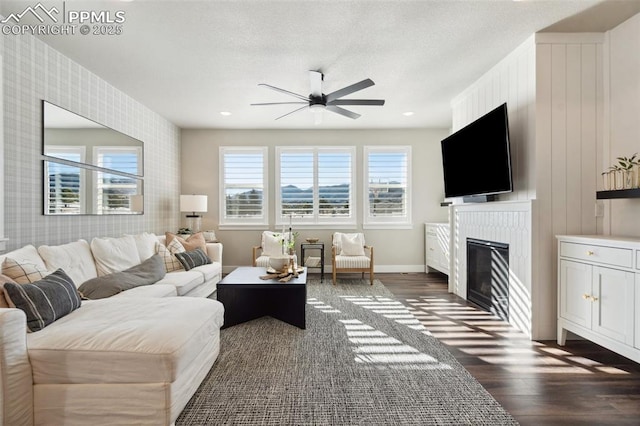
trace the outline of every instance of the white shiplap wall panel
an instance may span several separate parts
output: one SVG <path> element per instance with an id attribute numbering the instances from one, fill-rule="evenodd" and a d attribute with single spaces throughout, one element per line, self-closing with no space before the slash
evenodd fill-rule
<path id="1" fill-rule="evenodd" d="M 606 130 L 601 165 L 603 171 L 613 164 L 618 156 L 628 156 L 640 151 L 640 14 L 638 14 L 618 26 L 608 33 L 608 42 L 606 46 L 606 69 L 608 86 L 606 91 L 607 95 L 606 99 L 607 109 L 604 115 Z M 640 211 L 640 200 L 636 199 L 606 201 L 608 207 L 604 221 L 604 233 L 614 235 L 640 236 L 640 222 L 638 218 Z"/>
<path id="2" fill-rule="evenodd" d="M 596 233 L 598 224 L 594 216 L 595 190 L 599 176 L 596 166 L 599 146 L 602 142 L 602 121 L 597 118 L 603 107 L 602 64 L 602 34 L 540 34 L 529 39 L 452 102 L 454 131 L 462 127 L 503 102 L 508 103 L 514 180 L 514 193 L 499 197 L 505 201 L 537 200 L 529 218 L 533 222 L 521 228 L 527 230 L 520 238 L 531 243 L 530 256 L 522 270 L 531 277 L 531 334 L 534 339 L 554 338 L 556 325 L 556 252 L 555 235 L 569 232 L 580 233 Z M 496 221 L 495 236 L 514 240 L 506 225 Z M 492 203 L 489 208 L 496 213 L 501 212 L 501 203 Z"/>

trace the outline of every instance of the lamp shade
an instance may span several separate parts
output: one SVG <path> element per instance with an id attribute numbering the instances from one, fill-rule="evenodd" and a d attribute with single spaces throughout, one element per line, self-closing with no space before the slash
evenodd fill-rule
<path id="1" fill-rule="evenodd" d="M 180 212 L 207 212 L 207 195 L 180 195 Z"/>

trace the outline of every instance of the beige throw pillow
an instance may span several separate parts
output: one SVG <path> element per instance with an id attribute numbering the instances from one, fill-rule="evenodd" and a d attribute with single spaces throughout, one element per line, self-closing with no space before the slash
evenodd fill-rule
<path id="1" fill-rule="evenodd" d="M 4 284 L 9 283 L 17 284 L 14 280 L 7 276 L 2 274 L 0 274 L 0 308 L 7 308 L 11 307 L 8 303 L 4 295 Z"/>
<path id="2" fill-rule="evenodd" d="M 185 251 L 192 251 L 197 248 L 201 248 L 206 254 L 206 244 L 204 236 L 202 232 L 191 235 L 186 239 L 185 239 L 167 231 L 165 234 L 167 247 L 169 247 L 172 241 L 175 240 L 179 241 Z"/>
<path id="3" fill-rule="evenodd" d="M 19 284 L 26 284 L 35 282 L 45 277 L 48 273 L 46 269 L 36 264 L 28 262 L 22 262 L 9 258 L 5 258 L 2 264 L 2 270 L 3 274 L 12 279 Z"/>
<path id="4" fill-rule="evenodd" d="M 182 253 L 186 252 L 185 248 L 182 245 L 177 238 L 171 241 L 166 247 L 158 242 L 156 248 L 157 246 L 157 252 L 162 259 L 167 273 L 170 272 L 183 269 L 181 262 L 176 258 L 175 253 Z"/>

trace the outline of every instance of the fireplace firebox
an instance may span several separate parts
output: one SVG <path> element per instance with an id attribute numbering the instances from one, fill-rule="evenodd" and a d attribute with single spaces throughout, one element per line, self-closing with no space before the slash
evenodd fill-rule
<path id="1" fill-rule="evenodd" d="M 475 304 L 481 308 L 496 315 L 505 321 L 509 321 L 509 245 L 503 243 L 467 238 L 467 300 Z"/>

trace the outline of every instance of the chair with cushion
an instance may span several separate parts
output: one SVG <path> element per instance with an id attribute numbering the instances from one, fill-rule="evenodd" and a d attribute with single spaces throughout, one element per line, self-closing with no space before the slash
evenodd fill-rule
<path id="1" fill-rule="evenodd" d="M 339 272 L 361 272 L 363 279 L 365 272 L 369 272 L 370 284 L 373 285 L 374 275 L 374 266 L 373 247 L 366 246 L 363 233 L 354 233 L 350 234 L 344 233 L 334 233 L 332 239 L 332 263 L 333 285 L 336 285 L 336 274 Z"/>
<path id="2" fill-rule="evenodd" d="M 263 231 L 261 239 L 261 245 L 252 247 L 252 261 L 254 267 L 269 267 L 269 258 L 272 256 L 280 256 L 285 253 L 283 250 L 283 244 L 282 239 L 283 233 L 279 232 Z M 285 249 L 287 247 L 290 236 L 290 232 L 285 232 L 284 235 L 285 240 L 284 245 Z"/>

